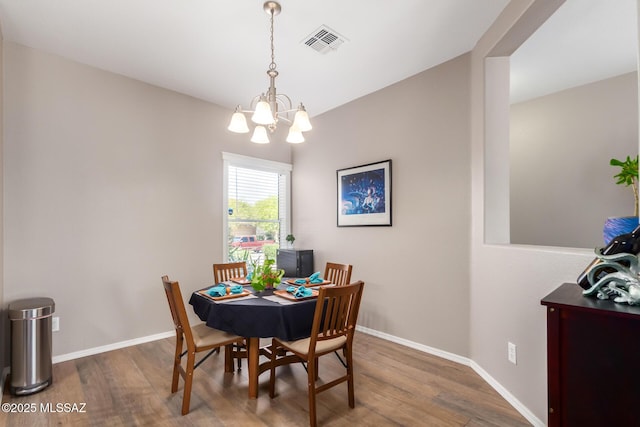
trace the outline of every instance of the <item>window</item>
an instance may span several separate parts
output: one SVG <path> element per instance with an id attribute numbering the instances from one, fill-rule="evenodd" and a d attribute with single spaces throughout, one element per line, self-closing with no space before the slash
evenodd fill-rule
<path id="1" fill-rule="evenodd" d="M 223 203 L 226 214 L 223 221 L 224 251 L 226 261 L 243 261 L 260 263 L 267 257 L 275 259 L 277 249 L 290 230 L 290 174 L 293 167 L 289 164 L 265 160 L 223 152 L 224 175 L 223 184 Z"/>

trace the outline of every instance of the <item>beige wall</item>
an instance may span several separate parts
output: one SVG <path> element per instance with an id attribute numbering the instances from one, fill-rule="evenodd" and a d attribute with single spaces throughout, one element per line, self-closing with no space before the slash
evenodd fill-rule
<path id="1" fill-rule="evenodd" d="M 165 274 L 181 282 L 184 295 L 212 281 L 211 263 L 222 260 L 222 165 L 221 150 L 286 162 L 292 160 L 289 145 L 283 142 L 262 146 L 250 143 L 247 137 L 229 133 L 225 127 L 231 112 L 214 105 L 11 43 L 5 43 L 5 237 L 4 302 L 31 296 L 49 296 L 55 300 L 61 328 L 53 337 L 54 356 L 172 330 L 172 324 L 159 277 Z"/>
<path id="2" fill-rule="evenodd" d="M 613 177 L 620 169 L 608 165 L 611 158 L 625 159 L 638 153 L 638 96 L 637 73 L 633 72 L 511 105 L 510 171 L 511 243 L 584 248 L 592 249 L 603 244 L 602 228 L 607 216 L 633 216 L 633 191 L 631 187 L 617 186 Z"/>
<path id="3" fill-rule="evenodd" d="M 362 279 L 366 283 L 359 320 L 364 327 L 463 356 L 469 356 L 469 251 L 470 165 L 469 136 L 469 55 L 465 55 L 314 118 L 314 129 L 309 134 L 308 142 L 294 148 L 293 194 L 293 227 L 297 247 L 313 249 L 317 271 L 328 261 L 354 264 L 352 280 Z M 392 178 L 393 227 L 336 227 L 336 170 L 384 160 L 392 159 Z"/>

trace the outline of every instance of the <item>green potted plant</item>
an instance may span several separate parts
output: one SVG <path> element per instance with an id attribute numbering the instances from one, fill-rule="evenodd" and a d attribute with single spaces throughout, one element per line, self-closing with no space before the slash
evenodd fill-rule
<path id="1" fill-rule="evenodd" d="M 615 166 L 619 166 L 621 169 L 619 173 L 613 176 L 618 179 L 617 180 L 616 184 L 620 185 L 631 186 L 634 197 L 634 216 L 638 217 L 639 209 L 638 186 L 638 179 L 639 175 L 638 168 L 639 155 L 635 159 L 631 159 L 629 155 L 624 162 L 614 158 L 610 160 L 610 165 Z"/>
<path id="2" fill-rule="evenodd" d="M 291 248 L 293 248 L 293 245 L 295 240 L 295 236 L 292 234 L 288 234 L 286 237 L 286 241 L 290 243 Z"/>
<path id="3" fill-rule="evenodd" d="M 639 203 L 638 192 L 638 163 L 639 157 L 632 158 L 628 155 L 624 161 L 613 158 L 610 161 L 610 165 L 620 168 L 619 172 L 613 177 L 617 180 L 615 184 L 631 187 L 634 198 L 634 216 L 624 217 L 611 217 L 606 220 L 604 230 L 604 236 L 605 244 L 608 244 L 616 236 L 630 232 L 638 226 Z"/>
<path id="4" fill-rule="evenodd" d="M 279 285 L 284 274 L 284 270 L 280 269 L 274 269 L 275 260 L 270 258 L 267 256 L 262 265 L 258 265 L 258 261 L 252 262 L 252 268 L 251 285 L 254 290 L 258 292 L 267 289 L 273 289 Z"/>

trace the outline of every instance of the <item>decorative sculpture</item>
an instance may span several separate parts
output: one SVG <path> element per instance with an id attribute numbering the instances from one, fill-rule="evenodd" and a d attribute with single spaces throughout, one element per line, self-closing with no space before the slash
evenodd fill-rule
<path id="1" fill-rule="evenodd" d="M 616 303 L 626 303 L 630 305 L 636 305 L 640 304 L 640 288 L 639 261 L 637 256 L 629 253 L 622 253 L 610 255 L 602 255 L 600 247 L 595 249 L 596 256 L 600 261 L 591 267 L 587 274 L 587 278 L 591 287 L 583 291 L 584 295 L 595 296 L 600 299 L 608 299 L 612 298 Z"/>

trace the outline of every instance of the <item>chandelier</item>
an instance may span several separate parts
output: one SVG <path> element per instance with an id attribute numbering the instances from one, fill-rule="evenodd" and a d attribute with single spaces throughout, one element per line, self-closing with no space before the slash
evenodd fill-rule
<path id="1" fill-rule="evenodd" d="M 270 83 L 267 92 L 257 96 L 251 101 L 249 110 L 242 110 L 241 104 L 237 106 L 227 129 L 236 133 L 248 133 L 249 129 L 246 118 L 244 113 L 251 113 L 251 121 L 256 124 L 251 139 L 255 143 L 270 143 L 267 128 L 271 134 L 275 131 L 280 120 L 291 124 L 286 141 L 290 143 L 300 143 L 305 141 L 302 133 L 312 129 L 308 115 L 302 102 L 296 109 L 292 107 L 291 99 L 287 95 L 276 93 L 275 80 L 278 75 L 276 68 L 274 52 L 274 17 L 281 12 L 281 5 L 274 1 L 268 1 L 262 6 L 266 13 L 270 15 L 270 34 L 271 62 L 267 71 Z M 293 122 L 289 115 L 295 112 Z"/>

